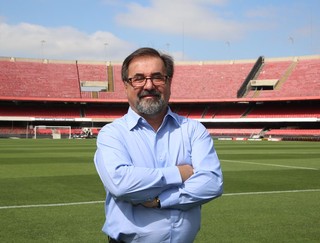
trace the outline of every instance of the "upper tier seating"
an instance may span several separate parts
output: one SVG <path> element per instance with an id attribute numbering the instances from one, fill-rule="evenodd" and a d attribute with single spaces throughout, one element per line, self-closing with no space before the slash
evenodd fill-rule
<path id="1" fill-rule="evenodd" d="M 82 81 L 107 81 L 107 68 L 106 64 L 103 64 L 99 63 L 92 65 L 94 64 L 83 63 L 79 63 L 77 64 L 78 68 L 79 80 Z"/>
<path id="2" fill-rule="evenodd" d="M 104 100 L 109 99 L 123 100 L 125 101 L 127 100 L 124 85 L 121 76 L 121 65 L 117 64 L 115 65 L 113 65 L 113 80 L 114 92 L 100 92 L 99 97 L 99 98 Z"/>
<path id="3" fill-rule="evenodd" d="M 94 64 L 82 65 L 78 64 L 79 68 L 79 72 L 80 72 L 81 69 L 83 73 L 79 73 L 80 77 L 80 81 L 89 81 L 87 80 L 93 81 L 95 77 L 96 79 L 95 81 L 108 81 L 110 86 L 112 85 L 114 90 L 113 91 L 105 92 L 96 92 L 94 95 L 92 92 L 88 92 L 82 91 L 81 93 L 81 97 L 85 99 L 95 99 L 97 98 L 101 100 L 106 100 L 125 101 L 127 100 L 124 85 L 121 76 L 121 65 L 117 64 L 116 64 L 112 66 L 113 80 L 108 80 L 107 75 L 107 66 L 105 65 L 101 65 L 98 67 L 89 67 L 93 65 Z M 90 73 L 92 72 L 96 72 L 101 74 L 99 76 L 95 76 L 91 79 Z"/>
<path id="4" fill-rule="evenodd" d="M 296 65 L 281 85 L 274 90 L 267 90 L 261 91 L 257 97 L 262 98 L 289 98 L 293 97 L 320 96 L 320 59 L 299 59 L 296 64 Z M 274 61 L 270 63 L 267 63 L 262 72 L 259 76 L 258 79 L 268 78 L 273 79 L 279 79 L 283 76 L 285 69 L 289 67 L 288 63 L 283 61 L 278 62 Z"/>
<path id="5" fill-rule="evenodd" d="M 261 70 L 257 79 L 261 80 L 264 79 L 280 79 L 284 74 L 292 62 L 290 59 L 290 61 L 286 60 L 282 61 L 281 60 L 279 61 L 266 61 L 263 66 Z"/>
<path id="6" fill-rule="evenodd" d="M 66 99 L 71 98 L 80 98 L 79 86 L 77 70 L 75 62 L 73 63 L 49 63 L 30 61 L 4 61 L 0 59 L 0 96 L 11 97 L 40 97 L 44 99 L 49 98 L 62 98 Z"/>
<path id="7" fill-rule="evenodd" d="M 4 100 L 13 98 L 31 100 L 54 100 L 65 101 L 74 100 L 78 101 L 92 99 L 103 101 L 108 100 L 112 102 L 126 102 L 127 98 L 121 76 L 121 64 L 112 64 L 108 67 L 106 63 L 84 63 L 76 61 L 64 61 L 13 59 L 1 57 L 0 62 L 0 98 Z M 171 102 L 213 102 L 221 100 L 237 100 L 237 92 L 248 75 L 254 65 L 254 60 L 246 61 L 222 62 L 176 63 L 174 76 L 172 82 Z M 282 83 L 273 90 L 265 90 L 255 93 L 251 90 L 245 98 L 249 100 L 257 98 L 274 99 L 284 98 L 293 100 L 298 97 L 320 97 L 320 57 L 300 57 L 296 60 L 286 59 L 267 59 L 257 79 L 283 79 Z M 110 91 L 97 92 L 81 91 L 80 84 L 84 81 L 100 81 L 109 83 Z M 209 113 L 204 113 L 205 117 L 210 117 Z"/>
<path id="8" fill-rule="evenodd" d="M 236 98 L 238 89 L 241 85 L 250 71 L 254 63 L 238 63 L 230 64 L 226 63 L 214 64 L 204 64 L 198 65 L 194 64 L 190 65 L 181 65 L 183 64 L 176 65 L 175 72 L 172 82 L 172 93 L 171 100 L 176 100 L 183 99 L 200 100 L 210 99 L 208 100 L 221 99 Z"/>

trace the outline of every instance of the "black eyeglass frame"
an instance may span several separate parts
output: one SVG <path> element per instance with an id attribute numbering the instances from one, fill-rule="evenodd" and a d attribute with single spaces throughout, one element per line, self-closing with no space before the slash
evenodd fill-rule
<path id="1" fill-rule="evenodd" d="M 159 74 L 152 76 L 148 77 L 142 76 L 138 76 L 130 78 L 127 79 L 127 82 L 133 87 L 142 87 L 146 84 L 148 79 L 151 81 L 154 86 L 160 86 L 166 84 L 169 78 L 169 76 L 160 74 Z M 159 83 L 156 83 L 153 81 L 158 80 Z"/>

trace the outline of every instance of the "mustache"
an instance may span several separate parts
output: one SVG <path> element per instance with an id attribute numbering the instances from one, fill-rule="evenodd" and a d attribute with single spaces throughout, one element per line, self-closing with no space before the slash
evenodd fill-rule
<path id="1" fill-rule="evenodd" d="M 159 92 L 156 90 L 145 90 L 141 92 L 138 96 L 140 98 L 148 95 L 152 95 L 160 97 L 161 96 L 160 92 Z"/>

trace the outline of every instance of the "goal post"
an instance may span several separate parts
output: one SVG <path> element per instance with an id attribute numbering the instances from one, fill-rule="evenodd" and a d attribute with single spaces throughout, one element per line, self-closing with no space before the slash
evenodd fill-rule
<path id="1" fill-rule="evenodd" d="M 34 139 L 44 138 L 57 139 L 71 139 L 71 126 L 52 126 L 40 125 L 34 127 Z"/>

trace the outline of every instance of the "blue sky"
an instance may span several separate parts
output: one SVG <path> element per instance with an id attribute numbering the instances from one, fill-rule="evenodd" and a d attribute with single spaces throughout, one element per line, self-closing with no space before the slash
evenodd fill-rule
<path id="1" fill-rule="evenodd" d="M 256 59 L 260 54 L 268 58 L 320 54 L 320 0 L 271 0 L 267 1 L 253 0 L 142 0 L 138 1 L 120 0 L 0 0 L 0 56 L 73 60 L 104 60 L 120 62 L 131 52 L 137 48 L 144 46 L 150 46 L 173 55 L 176 61 L 197 61 L 243 59 Z"/>

